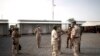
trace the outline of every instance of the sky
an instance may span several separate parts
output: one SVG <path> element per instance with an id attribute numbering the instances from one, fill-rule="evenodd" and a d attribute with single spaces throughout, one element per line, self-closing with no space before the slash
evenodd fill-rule
<path id="1" fill-rule="evenodd" d="M 7 19 L 11 21 L 9 22 L 14 22 L 18 20 L 19 19 L 25 19 L 40 20 L 52 20 L 52 0 L 0 0 L 0 19 Z M 60 20 L 65 21 L 69 19 L 70 18 L 74 18 L 76 20 L 81 21 L 79 20 L 84 21 L 93 21 L 93 20 L 97 21 L 99 20 L 100 22 L 100 0 L 55 0 L 54 3 L 55 1 L 54 14 L 54 20 Z"/>

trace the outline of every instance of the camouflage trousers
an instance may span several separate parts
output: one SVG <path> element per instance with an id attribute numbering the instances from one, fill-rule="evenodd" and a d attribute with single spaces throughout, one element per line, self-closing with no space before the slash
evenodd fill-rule
<path id="1" fill-rule="evenodd" d="M 41 37 L 42 36 L 36 36 L 37 46 L 38 49 L 40 47 Z"/>
<path id="2" fill-rule="evenodd" d="M 72 46 L 71 43 L 72 45 L 71 39 L 68 35 L 66 43 L 66 48 L 72 48 Z"/>
<path id="3" fill-rule="evenodd" d="M 58 43 L 58 49 L 60 53 L 61 50 L 61 40 L 59 40 Z"/>
<path id="4" fill-rule="evenodd" d="M 52 56 L 59 56 L 59 53 L 58 42 L 53 43 L 55 42 L 53 42 L 52 47 Z"/>
<path id="5" fill-rule="evenodd" d="M 73 50 L 73 55 L 75 56 L 79 56 L 79 48 L 80 42 L 80 38 L 75 38 L 73 41 L 72 52 Z"/>
<path id="6" fill-rule="evenodd" d="M 15 38 L 14 41 L 11 42 L 16 42 L 12 44 L 12 56 L 17 56 L 17 54 L 19 50 L 19 39 L 17 38 Z"/>

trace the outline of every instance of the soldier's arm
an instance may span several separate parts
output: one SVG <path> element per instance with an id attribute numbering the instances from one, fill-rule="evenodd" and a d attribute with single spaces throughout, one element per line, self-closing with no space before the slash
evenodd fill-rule
<path id="1" fill-rule="evenodd" d="M 73 29 L 72 30 L 71 36 L 72 34 L 71 38 L 73 39 L 75 37 L 76 33 L 77 30 L 75 28 Z"/>
<path id="2" fill-rule="evenodd" d="M 60 30 L 62 36 L 64 34 L 67 33 L 67 30 L 61 30 L 61 32 Z"/>
<path id="3" fill-rule="evenodd" d="M 55 30 L 53 37 L 54 35 L 54 39 L 57 39 L 58 37 L 58 35 L 56 31 Z"/>
<path id="4" fill-rule="evenodd" d="M 9 32 L 11 32 L 10 28 L 8 31 L 9 36 L 11 33 Z"/>
<path id="5" fill-rule="evenodd" d="M 15 36 L 15 32 L 13 30 L 11 37 L 13 40 Z"/>
<path id="6" fill-rule="evenodd" d="M 42 34 L 42 29 L 40 27 L 40 31 Z"/>
<path id="7" fill-rule="evenodd" d="M 67 33 L 68 31 L 68 29 L 63 30 L 64 33 Z"/>
<path id="8" fill-rule="evenodd" d="M 35 35 L 37 31 L 37 27 L 34 31 Z"/>
<path id="9" fill-rule="evenodd" d="M 18 32 L 19 38 L 21 38 L 21 34 L 22 33 Z"/>
<path id="10" fill-rule="evenodd" d="M 65 34 L 65 31 L 61 30 L 61 35 Z"/>

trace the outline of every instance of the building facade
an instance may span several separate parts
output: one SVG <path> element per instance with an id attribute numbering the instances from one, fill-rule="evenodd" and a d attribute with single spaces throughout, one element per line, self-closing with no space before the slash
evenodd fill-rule
<path id="1" fill-rule="evenodd" d="M 8 31 L 9 29 L 8 26 L 9 28 L 8 21 L 9 20 L 3 20 L 5 19 L 1 20 L 0 21 L 0 35 L 8 35 Z"/>
<path id="2" fill-rule="evenodd" d="M 18 20 L 19 23 L 18 24 L 20 29 L 20 33 L 23 34 L 32 34 L 34 30 L 37 26 L 38 24 L 40 26 L 42 30 L 42 34 L 46 34 L 51 33 L 51 31 L 54 25 L 62 26 L 61 25 L 61 21 L 53 20 Z"/>

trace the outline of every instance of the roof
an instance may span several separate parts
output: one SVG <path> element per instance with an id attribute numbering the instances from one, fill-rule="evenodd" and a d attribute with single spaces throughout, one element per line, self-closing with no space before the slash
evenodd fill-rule
<path id="1" fill-rule="evenodd" d="M 77 21 L 76 20 L 77 24 L 82 24 L 86 22 L 87 21 Z"/>
<path id="2" fill-rule="evenodd" d="M 8 23 L 8 20 L 4 19 L 0 19 L 0 23 Z"/>
<path id="3" fill-rule="evenodd" d="M 100 21 L 87 21 L 87 22 L 82 24 L 82 26 L 95 26 L 100 25 Z"/>
<path id="4" fill-rule="evenodd" d="M 86 22 L 87 21 L 77 21 L 76 20 L 77 24 L 82 24 Z M 67 21 L 65 22 L 61 23 L 63 24 L 71 24 L 71 22 Z"/>
<path id="5" fill-rule="evenodd" d="M 61 24 L 61 21 L 59 20 L 18 20 L 19 23 L 29 23 L 32 24 L 30 23 L 35 24 L 37 23 L 38 24 Z"/>

